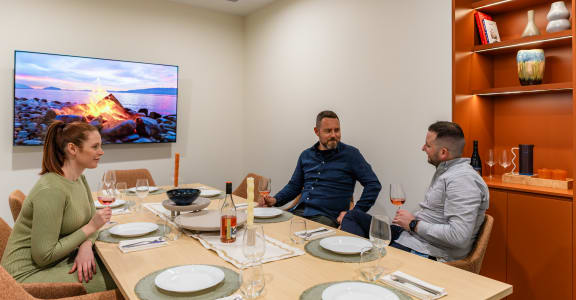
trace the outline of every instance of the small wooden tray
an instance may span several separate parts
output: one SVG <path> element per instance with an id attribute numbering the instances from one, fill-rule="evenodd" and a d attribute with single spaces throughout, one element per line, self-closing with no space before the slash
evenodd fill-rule
<path id="1" fill-rule="evenodd" d="M 548 187 L 551 188 L 567 190 L 572 188 L 573 184 L 573 178 L 568 178 L 565 180 L 559 180 L 538 178 L 533 175 L 533 176 L 514 174 L 508 173 L 502 175 L 502 182 L 508 183 L 529 185 L 534 186 Z"/>

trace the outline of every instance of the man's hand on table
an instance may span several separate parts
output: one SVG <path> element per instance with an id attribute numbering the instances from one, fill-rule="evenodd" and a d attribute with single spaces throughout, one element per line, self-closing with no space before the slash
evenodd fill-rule
<path id="1" fill-rule="evenodd" d="M 338 224 L 342 224 L 343 219 L 345 216 L 347 212 L 348 211 L 342 211 L 337 218 L 337 222 Z"/>
<path id="2" fill-rule="evenodd" d="M 258 204 L 259 206 L 264 207 L 273 207 L 276 203 L 277 202 L 276 198 L 273 197 L 268 195 L 269 196 L 259 197 Z"/>

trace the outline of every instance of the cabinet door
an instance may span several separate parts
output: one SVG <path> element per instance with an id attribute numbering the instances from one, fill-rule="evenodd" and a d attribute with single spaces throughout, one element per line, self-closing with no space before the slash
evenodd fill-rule
<path id="1" fill-rule="evenodd" d="M 507 246 L 507 204 L 508 192 L 495 189 L 490 189 L 490 202 L 489 209 L 485 212 L 494 218 L 493 227 L 480 274 L 487 277 L 504 282 L 506 281 L 506 272 L 507 260 L 506 256 Z"/>
<path id="2" fill-rule="evenodd" d="M 514 292 L 508 299 L 572 299 L 572 272 L 572 223 L 571 210 L 572 202 L 568 199 L 544 196 L 515 192 L 508 192 L 508 243 L 507 282 L 513 285 Z"/>

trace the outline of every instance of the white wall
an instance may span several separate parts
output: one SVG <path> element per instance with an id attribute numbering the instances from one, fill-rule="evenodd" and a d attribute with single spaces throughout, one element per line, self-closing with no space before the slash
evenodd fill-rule
<path id="1" fill-rule="evenodd" d="M 248 16 L 246 24 L 246 58 L 245 141 L 244 162 L 248 170 L 273 177 L 273 193 L 282 188 L 290 178 L 298 157 L 302 150 L 312 145 L 317 139 L 313 132 L 315 115 L 323 109 L 335 110 L 341 118 L 342 141 L 358 147 L 377 174 L 384 188 L 375 207 L 378 212 L 384 209 L 392 216 L 395 210 L 388 200 L 388 185 L 393 182 L 402 183 L 407 191 L 407 208 L 414 209 L 422 198 L 433 173 L 433 167 L 427 164 L 425 154 L 419 150 L 424 142 L 427 126 L 435 120 L 451 120 L 451 1 L 407 0 L 284 0 Z M 361 189 L 357 188 L 355 199 L 359 198 Z"/>
<path id="2" fill-rule="evenodd" d="M 24 50 L 176 65 L 180 67 L 178 115 L 178 143 L 153 145 L 105 145 L 105 154 L 98 169 L 85 172 L 93 186 L 104 169 L 149 168 L 158 184 L 168 183 L 173 153 L 181 152 L 181 176 L 187 181 L 198 181 L 221 187 L 226 179 L 239 181 L 243 173 L 243 113 L 243 92 L 244 44 L 243 18 L 216 13 L 168 1 L 142 0 L 108 0 L 88 1 L 66 0 L 21 0 L 16 1 L 2 1 L 0 13 L 0 93 L 6 101 L 0 123 L 0 192 L 0 217 L 12 224 L 7 198 L 12 189 L 22 189 L 26 194 L 37 180 L 41 162 L 41 147 L 12 147 L 13 50 Z"/>

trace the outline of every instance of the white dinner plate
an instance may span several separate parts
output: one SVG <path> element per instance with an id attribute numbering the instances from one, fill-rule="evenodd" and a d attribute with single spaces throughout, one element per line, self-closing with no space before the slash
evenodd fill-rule
<path id="1" fill-rule="evenodd" d="M 158 225 L 154 223 L 142 222 L 135 222 L 131 223 L 120 224 L 110 228 L 109 232 L 114 235 L 128 237 L 140 236 L 154 231 L 158 229 Z"/>
<path id="2" fill-rule="evenodd" d="M 200 197 L 211 198 L 209 197 L 214 197 L 221 194 L 222 193 L 218 190 L 205 189 L 201 189 Z"/>
<path id="3" fill-rule="evenodd" d="M 275 208 L 265 208 L 262 207 L 258 208 L 254 208 L 254 217 L 259 218 L 272 218 L 281 215 L 283 211 L 279 209 Z"/>
<path id="4" fill-rule="evenodd" d="M 322 294 L 322 300 L 399 300 L 399 297 L 386 288 L 378 285 L 359 282 L 344 282 L 332 285 L 325 289 Z"/>
<path id="5" fill-rule="evenodd" d="M 372 248 L 372 243 L 364 239 L 355 237 L 347 236 L 335 236 L 329 237 L 323 239 L 319 242 L 321 247 L 330 251 L 335 252 L 341 254 L 355 254 L 360 253 L 363 248 Z"/>
<path id="6" fill-rule="evenodd" d="M 172 268 L 166 270 L 157 275 L 155 279 L 155 285 L 159 288 L 166 291 L 186 293 L 200 291 L 214 286 L 223 281 L 225 276 L 224 272 L 218 268 L 205 265 L 186 265 Z"/>
<path id="7" fill-rule="evenodd" d="M 116 199 L 114 202 L 109 205 L 109 207 L 113 208 L 124 205 L 127 202 L 124 200 L 120 199 Z M 106 206 L 101 204 L 100 202 L 96 201 L 94 201 L 95 205 L 96 208 L 99 209 L 106 207 Z"/>
<path id="8" fill-rule="evenodd" d="M 149 192 L 155 192 L 159 190 L 160 188 L 153 186 L 149 186 Z M 136 193 L 136 187 L 131 187 L 133 188 L 129 188 L 128 191 L 132 193 Z"/>

